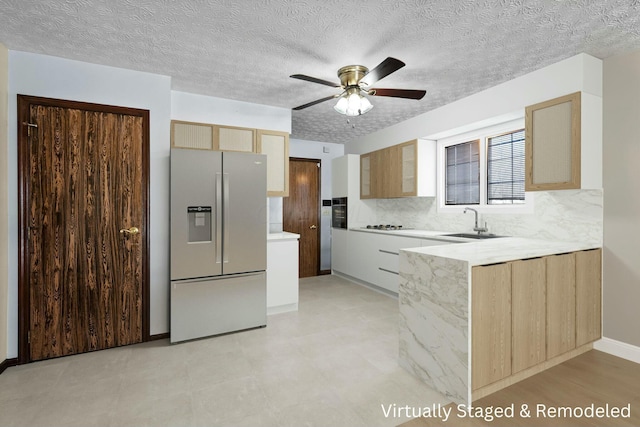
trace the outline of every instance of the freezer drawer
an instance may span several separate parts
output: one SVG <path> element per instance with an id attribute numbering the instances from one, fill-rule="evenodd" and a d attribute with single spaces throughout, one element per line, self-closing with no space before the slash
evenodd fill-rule
<path id="1" fill-rule="evenodd" d="M 193 280 L 171 281 L 171 324 L 170 339 L 172 343 L 262 326 L 266 326 L 266 276 L 265 272 L 252 273 Z"/>

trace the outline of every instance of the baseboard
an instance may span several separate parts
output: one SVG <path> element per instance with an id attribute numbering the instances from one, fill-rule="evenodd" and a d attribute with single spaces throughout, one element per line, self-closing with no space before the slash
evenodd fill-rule
<path id="1" fill-rule="evenodd" d="M 152 335 L 149 336 L 149 341 L 153 341 L 165 339 L 169 339 L 170 337 L 170 333 L 168 332 L 166 333 L 164 333 Z"/>
<path id="2" fill-rule="evenodd" d="M 296 311 L 298 311 L 298 303 L 293 303 L 289 304 L 281 305 L 279 306 L 267 307 L 267 315 L 271 315 L 289 312 Z"/>
<path id="3" fill-rule="evenodd" d="M 332 270 L 332 274 L 339 277 L 343 278 L 354 283 L 368 288 L 372 290 L 395 299 L 398 299 L 398 293 L 389 290 L 359 279 L 336 270 Z"/>
<path id="4" fill-rule="evenodd" d="M 640 363 L 640 347 L 619 341 L 604 337 L 594 343 L 594 349 L 637 363 Z"/>
<path id="5" fill-rule="evenodd" d="M 319 275 L 330 275 L 332 271 L 330 270 L 332 269 L 329 269 L 325 270 L 321 270 L 319 271 Z"/>
<path id="6" fill-rule="evenodd" d="M 1 374 L 8 368 L 12 366 L 16 366 L 18 363 L 18 359 L 16 358 L 13 358 L 9 359 L 5 359 L 4 361 L 0 362 L 0 374 Z"/>

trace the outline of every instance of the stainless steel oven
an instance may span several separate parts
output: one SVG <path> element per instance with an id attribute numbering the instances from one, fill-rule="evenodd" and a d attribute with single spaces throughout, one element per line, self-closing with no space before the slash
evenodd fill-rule
<path id="1" fill-rule="evenodd" d="M 341 198 L 332 198 L 332 227 L 337 228 L 347 229 L 347 200 L 346 196 Z"/>

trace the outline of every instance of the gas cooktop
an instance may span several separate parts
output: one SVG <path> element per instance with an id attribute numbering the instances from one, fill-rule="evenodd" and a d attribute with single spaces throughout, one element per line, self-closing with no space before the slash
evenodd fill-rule
<path id="1" fill-rule="evenodd" d="M 362 228 L 371 229 L 389 231 L 401 230 L 405 230 L 410 229 L 405 227 L 401 225 L 393 225 L 389 224 L 385 225 L 379 224 L 381 225 L 368 225 Z"/>

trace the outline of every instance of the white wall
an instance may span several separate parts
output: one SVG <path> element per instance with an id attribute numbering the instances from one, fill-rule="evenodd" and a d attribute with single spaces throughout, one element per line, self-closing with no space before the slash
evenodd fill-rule
<path id="1" fill-rule="evenodd" d="M 457 133 L 480 128 L 522 117 L 526 106 L 571 93 L 581 91 L 589 98 L 588 104 L 593 108 L 594 97 L 602 98 L 602 61 L 586 54 L 580 54 L 464 98 L 379 131 L 356 139 L 347 144 L 347 153 L 360 154 L 413 139 L 418 138 L 437 140 Z M 585 136 L 590 137 L 588 130 Z"/>
<path id="2" fill-rule="evenodd" d="M 606 148 L 603 158 L 604 174 L 604 242 L 603 335 L 608 338 L 640 347 L 640 309 L 640 216 L 640 52 L 607 58 L 604 62 L 604 136 Z"/>
<path id="3" fill-rule="evenodd" d="M 8 157 L 9 255 L 8 278 L 9 282 L 8 333 L 8 357 L 17 357 L 17 235 L 18 231 L 17 216 L 17 99 L 16 94 L 20 94 L 146 109 L 150 110 L 150 239 L 152 243 L 150 250 L 150 280 L 151 294 L 150 333 L 155 334 L 168 332 L 169 288 L 168 284 L 169 230 L 169 147 L 171 96 L 170 88 L 171 82 L 170 77 L 74 61 L 49 56 L 13 51 L 9 51 L 9 96 Z"/>
<path id="4" fill-rule="evenodd" d="M 8 131 L 7 133 L 8 103 L 8 50 L 4 45 L 0 44 L 0 363 L 7 358 L 8 331 L 7 327 L 8 297 L 8 217 L 9 208 L 7 194 L 7 179 L 8 181 L 7 158 L 8 148 L 7 143 Z"/>
<path id="5" fill-rule="evenodd" d="M 331 167 L 333 158 L 344 156 L 344 145 L 340 144 L 292 139 L 290 141 L 290 157 L 317 159 L 321 160 L 321 200 L 330 200 L 332 197 L 332 187 L 331 182 L 332 172 Z M 331 207 L 321 207 L 321 255 L 320 270 L 329 270 L 331 263 L 331 242 L 330 238 L 331 226 Z M 330 152 L 324 153 L 325 149 Z"/>
<path id="6" fill-rule="evenodd" d="M 195 122 L 281 131 L 291 133 L 291 111 L 288 109 L 219 98 L 176 91 L 171 91 L 171 119 Z M 268 226 L 269 232 L 282 232 L 282 197 L 270 197 L 268 201 Z"/>
<path id="7" fill-rule="evenodd" d="M 8 273 L 8 357 L 17 357 L 17 181 L 16 110 L 18 94 L 64 99 L 145 109 L 150 110 L 150 237 L 150 279 L 151 293 L 150 334 L 169 332 L 169 181 L 170 119 L 174 119 L 276 130 L 291 132 L 291 110 L 172 91 L 170 77 L 74 61 L 49 56 L 13 51 L 9 54 L 9 118 L 8 177 L 9 234 L 8 247 L 10 255 Z"/>
<path id="8" fill-rule="evenodd" d="M 370 135 L 359 138 L 347 144 L 349 153 L 363 153 L 420 137 L 436 140 L 523 117 L 525 106 L 578 91 L 582 91 L 582 190 L 549 192 L 537 192 L 533 194 L 533 208 L 531 212 L 514 214 L 504 213 L 482 214 L 483 220 L 488 221 L 490 230 L 495 233 L 516 236 L 585 241 L 601 245 L 603 232 L 602 153 L 602 61 L 585 54 L 580 54 L 449 104 Z M 382 223 L 399 223 L 404 226 L 449 231 L 466 231 L 473 227 L 472 218 L 458 213 L 438 212 L 434 198 L 378 200 L 376 206 L 376 221 Z M 435 170 L 434 175 L 440 180 L 440 172 Z"/>
<path id="9" fill-rule="evenodd" d="M 291 133 L 291 110 L 279 107 L 275 107 L 225 99 L 176 91 L 171 91 L 171 119 L 196 122 L 261 129 L 281 131 Z"/>

